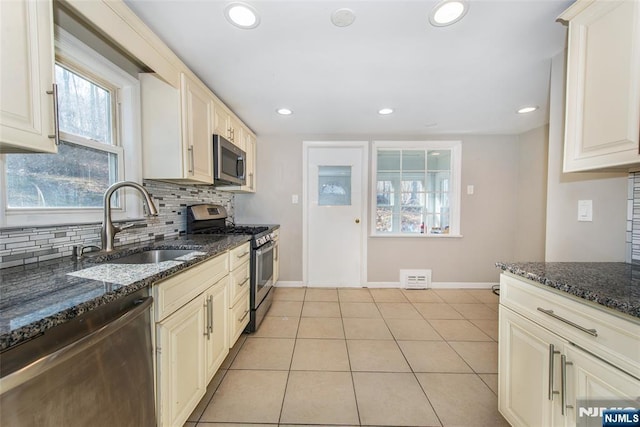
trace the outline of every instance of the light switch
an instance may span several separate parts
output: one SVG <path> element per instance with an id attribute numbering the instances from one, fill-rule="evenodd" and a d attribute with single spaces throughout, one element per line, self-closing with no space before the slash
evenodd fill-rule
<path id="1" fill-rule="evenodd" d="M 291 203 L 294 204 L 298 204 L 299 202 L 299 196 L 297 194 L 293 194 L 291 198 Z"/>
<path id="2" fill-rule="evenodd" d="M 473 195 L 474 193 L 474 185 L 467 185 L 467 195 Z"/>
<path id="3" fill-rule="evenodd" d="M 585 222 L 592 222 L 592 215 L 593 211 L 592 207 L 592 200 L 578 200 L 578 221 Z"/>

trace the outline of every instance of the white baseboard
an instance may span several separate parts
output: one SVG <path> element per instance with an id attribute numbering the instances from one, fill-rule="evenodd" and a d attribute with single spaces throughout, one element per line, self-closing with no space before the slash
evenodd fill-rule
<path id="1" fill-rule="evenodd" d="M 490 289 L 495 285 L 499 284 L 496 282 L 431 282 L 431 289 Z M 362 287 L 373 288 L 401 288 L 400 282 L 369 282 Z M 300 281 L 278 281 L 275 287 L 304 287 L 303 283 Z"/>
<path id="2" fill-rule="evenodd" d="M 432 282 L 430 288 L 435 289 L 491 289 L 492 286 L 499 284 L 496 282 Z M 373 288 L 401 288 L 400 282 L 369 282 L 366 287 Z"/>
<path id="3" fill-rule="evenodd" d="M 304 287 L 302 282 L 300 281 L 278 281 L 275 286 L 276 287 Z"/>

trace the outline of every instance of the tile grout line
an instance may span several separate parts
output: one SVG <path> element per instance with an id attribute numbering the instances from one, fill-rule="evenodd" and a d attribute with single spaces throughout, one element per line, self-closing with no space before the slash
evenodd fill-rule
<path id="1" fill-rule="evenodd" d="M 355 383 L 354 372 L 352 368 L 350 354 L 347 342 L 346 330 L 345 328 L 340 296 L 340 293 L 337 289 L 338 299 L 338 306 L 340 313 L 341 322 L 343 330 L 344 338 L 345 348 L 347 355 L 347 359 L 349 366 L 349 373 L 351 378 L 354 395 L 357 416 L 358 418 L 358 425 L 362 427 L 362 418 L 360 414 L 360 409 L 358 403 L 357 393 Z"/>

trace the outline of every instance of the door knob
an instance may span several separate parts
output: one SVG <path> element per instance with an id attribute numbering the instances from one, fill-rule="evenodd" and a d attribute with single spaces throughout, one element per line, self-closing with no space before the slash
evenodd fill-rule
<path id="1" fill-rule="evenodd" d="M 359 224 L 360 223 L 360 219 L 358 218 L 356 218 L 355 221 L 356 224 Z"/>

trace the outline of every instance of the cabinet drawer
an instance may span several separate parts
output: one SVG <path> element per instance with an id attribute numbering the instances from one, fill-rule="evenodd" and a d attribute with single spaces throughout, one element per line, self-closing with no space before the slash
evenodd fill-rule
<path id="1" fill-rule="evenodd" d="M 250 318 L 250 306 L 249 293 L 248 289 L 239 297 L 237 302 L 233 307 L 229 309 L 230 315 L 229 323 L 230 331 L 230 339 L 229 344 L 231 348 L 233 346 L 249 322 Z"/>
<path id="2" fill-rule="evenodd" d="M 229 268 L 229 257 L 227 253 L 224 253 L 175 275 L 163 281 L 154 284 L 153 294 L 155 301 L 155 321 L 160 321 L 197 296 L 205 290 L 228 274 Z"/>
<path id="3" fill-rule="evenodd" d="M 640 378 L 640 366 L 638 359 L 640 352 L 640 321 L 616 315 L 608 309 L 596 307 L 573 297 L 523 278 L 516 278 L 507 273 L 502 273 L 500 303 L 588 351 L 635 376 Z"/>
<path id="4" fill-rule="evenodd" d="M 229 252 L 230 260 L 230 269 L 234 270 L 250 259 L 250 246 L 249 242 L 248 242 L 234 249 Z"/>
<path id="5" fill-rule="evenodd" d="M 247 261 L 236 269 L 231 273 L 230 283 L 229 304 L 230 308 L 234 306 L 239 299 L 241 295 L 249 288 L 250 274 L 250 263 Z"/>

